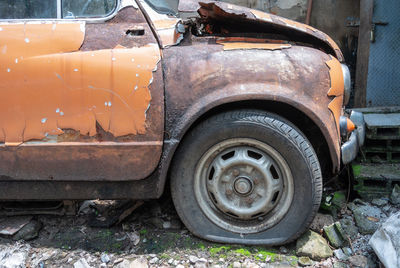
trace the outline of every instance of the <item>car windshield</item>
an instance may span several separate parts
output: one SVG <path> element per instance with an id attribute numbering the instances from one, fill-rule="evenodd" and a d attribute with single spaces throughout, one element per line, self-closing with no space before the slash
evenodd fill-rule
<path id="1" fill-rule="evenodd" d="M 159 13 L 164 14 L 172 15 L 176 15 L 178 12 L 178 8 L 179 0 L 145 0 L 147 4 L 149 4 L 153 9 Z"/>

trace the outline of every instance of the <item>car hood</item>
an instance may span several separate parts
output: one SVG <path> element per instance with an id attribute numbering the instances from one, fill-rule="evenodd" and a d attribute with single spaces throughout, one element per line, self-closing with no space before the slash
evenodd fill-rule
<path id="1" fill-rule="evenodd" d="M 204 0 L 181 0 L 178 9 L 181 13 L 190 12 L 198 12 L 203 19 L 213 21 L 214 23 L 235 22 L 240 26 L 241 30 L 246 29 L 254 33 L 275 33 L 285 37 L 289 41 L 297 42 L 301 44 L 307 44 L 318 48 L 329 54 L 333 55 L 342 63 L 344 59 L 340 49 L 330 36 L 308 25 L 257 10 L 231 4 L 227 3 Z"/>

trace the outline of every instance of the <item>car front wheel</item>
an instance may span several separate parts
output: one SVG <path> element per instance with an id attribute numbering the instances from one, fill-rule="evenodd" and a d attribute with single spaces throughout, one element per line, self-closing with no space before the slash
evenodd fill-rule
<path id="1" fill-rule="evenodd" d="M 213 241 L 230 243 L 276 245 L 289 242 L 301 235 L 311 222 L 319 206 L 322 192 L 322 181 L 320 167 L 315 152 L 307 139 L 296 127 L 286 120 L 276 115 L 256 110 L 242 110 L 219 114 L 204 121 L 189 132 L 178 149 L 171 171 L 171 192 L 177 212 L 188 229 L 199 237 Z"/>

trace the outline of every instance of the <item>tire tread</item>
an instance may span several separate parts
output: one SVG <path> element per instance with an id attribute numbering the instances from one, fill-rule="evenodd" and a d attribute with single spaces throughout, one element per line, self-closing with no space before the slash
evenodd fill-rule
<path id="1" fill-rule="evenodd" d="M 288 240 L 285 243 L 291 242 L 297 239 L 309 226 L 313 220 L 320 206 L 322 195 L 322 175 L 321 170 L 317 156 L 311 144 L 300 130 L 290 122 L 278 115 L 258 110 L 238 110 L 234 111 L 228 111 L 210 117 L 198 124 L 192 131 L 201 131 L 202 128 L 206 128 L 210 126 L 210 124 L 220 124 L 227 121 L 237 121 L 258 124 L 276 130 L 281 135 L 285 137 L 289 140 L 299 149 L 307 164 L 312 174 L 312 178 L 313 194 L 312 198 L 313 202 L 312 212 L 311 212 L 301 228 Z M 174 191 L 173 186 L 170 191 Z"/>

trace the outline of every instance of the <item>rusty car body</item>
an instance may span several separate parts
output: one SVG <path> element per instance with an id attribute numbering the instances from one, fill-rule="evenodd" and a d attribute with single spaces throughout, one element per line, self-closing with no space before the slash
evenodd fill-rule
<path id="1" fill-rule="evenodd" d="M 171 166 L 181 145 L 199 125 L 219 114 L 231 111 L 254 111 L 275 114 L 303 134 L 310 143 L 317 156 L 323 178 L 330 178 L 338 173 L 342 159 L 346 164 L 353 159 L 362 140 L 362 118 L 354 112 L 353 120 L 359 128 L 343 146 L 342 136 L 347 134 L 343 108 L 349 97 L 350 79 L 341 50 L 329 36 L 310 26 L 259 11 L 220 2 L 183 0 L 179 2 L 179 11 L 166 8 L 164 2 L 115 0 L 115 6 L 109 13 L 96 17 L 64 17 L 60 10 L 54 18 L 1 18 L 0 27 L 0 174 L 0 200 L 111 199 L 148 199 L 159 198 L 163 192 L 171 170 Z M 246 232 L 237 231 L 233 237 L 204 234 L 192 226 L 187 227 L 199 236 L 216 241 L 255 244 L 282 244 L 296 238 L 310 222 L 320 201 L 319 192 L 302 227 L 290 234 L 273 237 L 257 237 L 257 232 L 271 227 L 255 228 L 246 237 Z M 240 190 L 249 186 L 247 177 L 234 181 Z M 280 225 L 278 219 L 273 225 Z"/>

